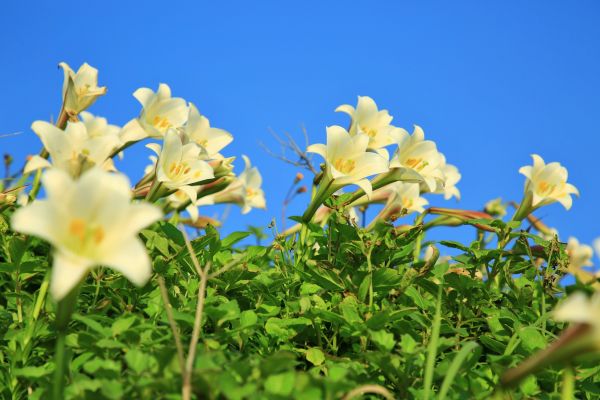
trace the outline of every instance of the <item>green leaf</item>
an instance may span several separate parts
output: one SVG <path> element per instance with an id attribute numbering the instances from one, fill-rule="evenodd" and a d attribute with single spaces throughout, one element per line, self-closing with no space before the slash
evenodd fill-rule
<path id="1" fill-rule="evenodd" d="M 321 349 L 317 348 L 311 348 L 307 350 L 306 355 L 306 359 L 314 365 L 317 366 L 321 365 L 325 360 L 325 356 Z"/>
<path id="2" fill-rule="evenodd" d="M 276 337 L 280 339 L 285 340 L 289 339 L 293 337 L 297 334 L 299 330 L 306 326 L 311 324 L 311 320 L 302 317 L 300 318 L 283 319 L 277 318 L 269 318 L 265 325 L 265 331 L 270 335 Z"/>
<path id="3" fill-rule="evenodd" d="M 371 331 L 370 336 L 371 340 L 382 350 L 389 351 L 394 348 L 396 343 L 394 339 L 394 335 L 391 333 L 384 330 L 377 331 Z"/>
<path id="4" fill-rule="evenodd" d="M 240 325 L 242 328 L 246 328 L 252 326 L 253 326 L 257 323 L 258 319 L 257 315 L 256 314 L 253 310 L 245 310 L 247 311 L 243 311 L 240 315 Z"/>
<path id="5" fill-rule="evenodd" d="M 39 378 L 49 374 L 53 372 L 53 370 L 47 367 L 49 366 L 48 365 L 36 367 L 31 366 L 20 368 L 18 368 L 13 371 L 14 376 L 28 378 Z"/>
<path id="6" fill-rule="evenodd" d="M 475 342 L 466 342 L 462 347 L 460 351 L 456 354 L 448 370 L 445 375 L 438 397 L 439 400 L 445 400 L 446 396 L 448 393 L 454 380 L 462 365 L 471 352 L 480 346 Z"/>
<path id="7" fill-rule="evenodd" d="M 250 236 L 250 232 L 237 231 L 232 233 L 223 239 L 222 238 L 221 247 L 224 248 L 228 248 L 249 236 Z"/>
<path id="8" fill-rule="evenodd" d="M 130 368 L 136 372 L 140 373 L 152 366 L 154 361 L 152 357 L 136 349 L 130 349 L 125 355 L 125 360 Z"/>
<path id="9" fill-rule="evenodd" d="M 269 376 L 265 382 L 265 391 L 274 395 L 285 396 L 290 396 L 294 387 L 295 377 L 295 373 L 292 371 L 283 373 Z"/>
<path id="10" fill-rule="evenodd" d="M 523 346 L 527 352 L 532 352 L 546 347 L 547 342 L 544 336 L 540 333 L 538 329 L 532 326 L 529 326 L 524 328 L 519 331 L 519 337 L 521 338 L 521 342 Z"/>
<path id="11" fill-rule="evenodd" d="M 111 327 L 111 331 L 113 336 L 117 336 L 123 332 L 124 332 L 132 326 L 136 319 L 135 315 L 130 317 L 122 318 L 117 319 L 112 325 Z"/>
<path id="12" fill-rule="evenodd" d="M 370 289 L 372 280 L 372 276 L 371 274 L 367 274 L 363 279 L 359 287 L 358 294 L 358 298 L 363 302 L 365 301 Z"/>

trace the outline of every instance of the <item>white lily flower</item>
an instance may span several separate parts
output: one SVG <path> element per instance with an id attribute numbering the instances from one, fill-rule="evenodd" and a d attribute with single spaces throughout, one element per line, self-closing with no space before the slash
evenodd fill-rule
<path id="1" fill-rule="evenodd" d="M 573 271 L 581 269 L 582 267 L 593 266 L 593 263 L 591 262 L 593 255 L 593 251 L 592 247 L 588 245 L 582 244 L 574 237 L 569 237 L 566 248 L 566 252 L 569 256 L 569 270 Z"/>
<path id="2" fill-rule="evenodd" d="M 98 87 L 98 70 L 92 67 L 86 63 L 82 64 L 76 73 L 64 61 L 58 65 L 63 69 L 64 75 L 64 79 L 62 92 L 64 109 L 69 115 L 76 115 L 88 108 L 101 96 L 105 94 L 107 90 L 106 87 Z"/>
<path id="3" fill-rule="evenodd" d="M 91 138 L 108 136 L 113 137 L 119 139 L 119 133 L 121 130 L 121 128 L 115 125 L 108 124 L 107 119 L 102 117 L 96 116 L 88 112 L 80 112 L 80 117 L 86 128 L 88 136 Z"/>
<path id="4" fill-rule="evenodd" d="M 226 203 L 236 204 L 242 206 L 242 214 L 247 214 L 253 208 L 266 209 L 266 201 L 264 193 L 262 189 L 262 177 L 257 167 L 252 167 L 250 160 L 246 155 L 241 155 L 245 163 L 245 169 L 230 185 L 220 192 L 207 196 L 203 197 L 196 202 L 197 205 L 206 205 Z"/>
<path id="5" fill-rule="evenodd" d="M 186 137 L 191 141 L 196 143 L 205 149 L 209 158 L 222 158 L 219 152 L 230 143 L 232 142 L 233 136 L 228 132 L 222 129 L 211 127 L 208 119 L 200 113 L 194 104 L 190 102 L 189 107 L 189 113 L 186 126 L 182 129 Z"/>
<path id="6" fill-rule="evenodd" d="M 388 171 L 388 162 L 384 157 L 379 154 L 367 151 L 369 140 L 369 136 L 362 133 L 352 136 L 343 128 L 339 126 L 331 126 L 327 128 L 327 145 L 323 144 L 315 144 L 308 147 L 306 151 L 321 155 L 326 161 L 326 175 L 328 180 L 331 181 L 331 191 L 332 193 L 346 185 L 357 184 L 370 198 L 372 191 L 372 187 L 370 182 L 366 177 Z"/>
<path id="7" fill-rule="evenodd" d="M 96 165 L 111 169 L 112 164 L 108 158 L 121 143 L 116 135 L 90 136 L 85 124 L 81 122 L 69 122 L 64 131 L 45 121 L 35 121 L 32 125 L 32 130 L 38 135 L 52 159 L 52 164 L 47 160 L 39 156 L 32 156 L 25 167 L 25 173 L 38 169 L 53 166 L 68 172 L 71 176 L 76 177 L 86 170 Z"/>
<path id="8" fill-rule="evenodd" d="M 188 143 L 184 144 L 178 132 L 173 129 L 169 129 L 166 133 L 164 140 L 164 145 L 162 148 L 156 143 L 148 144 L 147 147 L 154 151 L 159 156 L 156 166 L 156 176 L 157 180 L 170 190 L 181 190 L 187 193 L 192 202 L 196 200 L 196 189 L 189 186 L 205 180 L 214 178 L 213 168 L 202 158 L 202 150 L 196 143 Z"/>
<path id="9" fill-rule="evenodd" d="M 389 155 L 387 151 L 384 147 L 397 142 L 404 130 L 391 125 L 393 117 L 389 115 L 388 110 L 379 110 L 376 104 L 372 98 L 367 96 L 358 96 L 358 100 L 356 108 L 347 104 L 339 106 L 335 111 L 347 113 L 352 118 L 349 133 L 353 136 L 359 133 L 365 133 L 369 138 L 368 149 L 373 150 L 385 157 L 389 160 Z"/>
<path id="10" fill-rule="evenodd" d="M 447 164 L 445 156 L 441 153 L 443 161 L 441 169 L 444 177 L 443 187 L 438 191 L 435 192 L 444 194 L 444 199 L 448 200 L 454 197 L 458 200 L 460 200 L 460 192 L 456 185 L 461 180 L 462 176 L 459 171 L 457 167 L 451 164 Z"/>
<path id="11" fill-rule="evenodd" d="M 598 257 L 600 257 L 600 238 L 598 238 L 594 240 L 593 245 L 595 250 Z"/>
<path id="12" fill-rule="evenodd" d="M 561 303 L 557 306 L 553 313 L 553 319 L 557 321 L 575 323 L 581 323 L 590 325 L 593 329 L 595 338 L 600 342 L 600 292 L 596 291 L 590 298 L 581 292 L 576 292 L 571 294 Z"/>
<path id="13" fill-rule="evenodd" d="M 435 192 L 439 184 L 444 182 L 444 173 L 442 169 L 445 162 L 444 156 L 437 149 L 436 145 L 433 141 L 425 140 L 423 129 L 415 124 L 412 136 L 404 131 L 398 141 L 398 146 L 390 163 L 390 168 L 404 168 L 411 176 L 407 176 L 407 179 L 412 179 L 423 182 L 426 190 L 430 192 Z"/>
<path id="14" fill-rule="evenodd" d="M 151 270 L 150 259 L 143 244 L 137 235 L 139 231 L 162 217 L 161 211 L 155 206 L 145 203 L 131 204 L 130 183 L 125 175 L 109 173 L 96 168 L 88 171 L 75 181 L 64 171 L 54 168 L 44 173 L 42 180 L 47 197 L 43 200 L 38 200 L 16 211 L 11 220 L 12 230 L 36 236 L 49 242 L 53 247 L 53 262 L 50 291 L 55 300 L 61 300 L 83 279 L 90 269 L 96 266 L 105 266 L 115 269 L 136 285 L 141 286 L 150 278 Z"/>
<path id="15" fill-rule="evenodd" d="M 387 184 L 388 190 L 391 190 L 393 194 L 389 197 L 385 208 L 389 208 L 392 209 L 398 213 L 402 210 L 406 210 L 407 214 L 415 212 L 420 213 L 424 212 L 424 207 L 429 204 L 427 200 L 420 196 L 420 191 L 419 184 L 402 182 L 395 182 L 388 185 Z"/>
<path id="16" fill-rule="evenodd" d="M 369 226 L 370 229 L 378 220 L 383 221 L 387 220 L 391 218 L 396 218 L 404 215 L 408 215 L 415 212 L 421 213 L 425 210 L 424 207 L 429 204 L 427 200 L 420 196 L 420 186 L 418 183 L 398 182 L 393 182 L 378 190 L 374 194 L 381 190 L 385 190 L 387 195 L 387 202 L 383 208 L 373 220 Z"/>
<path id="17" fill-rule="evenodd" d="M 185 100 L 181 98 L 172 98 L 169 86 L 161 83 L 156 93 L 148 88 L 141 88 L 136 90 L 133 95 L 143 106 L 142 111 L 138 119 L 139 123 L 149 137 L 156 138 L 162 138 L 170 128 L 179 128 L 187 121 L 188 109 Z"/>
<path id="18" fill-rule="evenodd" d="M 192 222 L 196 222 L 199 217 L 198 202 L 197 200 L 190 203 L 189 204 L 190 198 L 189 194 L 185 191 L 181 190 L 178 190 L 170 195 L 169 195 L 167 199 L 173 208 L 177 209 L 184 204 L 189 203 L 185 208 L 189 215 Z"/>
<path id="19" fill-rule="evenodd" d="M 568 211 L 572 205 L 572 199 L 571 194 L 580 195 L 577 189 L 574 185 L 567 183 L 568 173 L 567 169 L 557 162 L 546 164 L 542 158 L 536 154 L 532 154 L 533 166 L 525 166 L 520 168 L 519 172 L 526 177 L 525 192 L 532 192 L 532 205 L 533 209 L 556 202 L 560 202 Z"/>

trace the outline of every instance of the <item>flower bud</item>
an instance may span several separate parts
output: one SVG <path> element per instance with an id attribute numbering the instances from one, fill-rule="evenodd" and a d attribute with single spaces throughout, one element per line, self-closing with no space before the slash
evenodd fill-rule
<path id="1" fill-rule="evenodd" d="M 494 217 L 498 217 L 500 218 L 507 214 L 506 208 L 507 209 L 506 205 L 503 203 L 501 198 L 497 198 L 487 202 L 484 207 L 484 211 Z"/>
<path id="2" fill-rule="evenodd" d="M 106 93 L 106 87 L 98 87 L 98 70 L 92 67 L 86 63 L 82 64 L 76 73 L 64 61 L 58 65 L 64 70 L 63 97 L 63 107 L 69 116 L 74 116 L 90 107 L 98 98 Z"/>

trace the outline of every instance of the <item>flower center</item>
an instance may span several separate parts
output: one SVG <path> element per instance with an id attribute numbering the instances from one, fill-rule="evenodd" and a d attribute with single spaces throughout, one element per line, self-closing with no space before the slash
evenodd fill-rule
<path id="1" fill-rule="evenodd" d="M 157 115 L 152 119 L 152 124 L 155 128 L 160 129 L 166 129 L 171 126 L 171 124 L 169 120 L 165 117 L 164 117 Z"/>
<path id="2" fill-rule="evenodd" d="M 378 132 L 377 130 L 373 128 L 369 128 L 365 126 L 360 126 L 360 130 L 366 134 L 371 138 L 372 138 L 376 137 Z"/>
<path id="3" fill-rule="evenodd" d="M 402 197 L 401 203 L 403 208 L 408 209 L 409 209 L 413 206 L 414 202 L 412 198 L 404 197 Z"/>
<path id="4" fill-rule="evenodd" d="M 179 163 L 174 162 L 170 164 L 168 171 L 168 176 L 172 179 L 187 175 L 191 170 L 187 163 L 183 162 Z"/>
<path id="5" fill-rule="evenodd" d="M 69 228 L 69 233 L 72 237 L 76 238 L 80 247 L 84 247 L 89 244 L 92 243 L 96 245 L 100 244 L 103 240 L 105 236 L 104 230 L 101 226 L 87 223 L 86 221 L 80 218 L 76 218 L 70 221 Z"/>
<path id="6" fill-rule="evenodd" d="M 355 161 L 353 160 L 349 160 L 341 159 L 342 158 L 335 160 L 334 165 L 335 168 L 339 171 L 345 174 L 347 174 L 353 171 L 356 165 Z"/>
<path id="7" fill-rule="evenodd" d="M 405 165 L 415 170 L 420 171 L 424 169 L 425 167 L 429 165 L 429 163 L 421 158 L 409 158 L 405 161 Z"/>
<path id="8" fill-rule="evenodd" d="M 83 85 L 75 88 L 76 92 L 78 96 L 83 97 L 87 95 L 90 90 L 91 85 L 89 84 L 85 84 Z"/>
<path id="9" fill-rule="evenodd" d="M 555 190 L 557 186 L 556 184 L 551 184 L 545 181 L 542 181 L 538 183 L 537 188 L 538 193 L 543 196 L 550 196 Z"/>

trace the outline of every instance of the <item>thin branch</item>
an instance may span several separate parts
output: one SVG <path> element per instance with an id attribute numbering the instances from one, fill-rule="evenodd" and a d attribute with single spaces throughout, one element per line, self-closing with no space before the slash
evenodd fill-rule
<path id="1" fill-rule="evenodd" d="M 276 154 L 260 141 L 259 144 L 269 155 L 280 160 L 298 167 L 306 168 L 316 175 L 319 171 L 312 165 L 311 157 L 307 155 L 306 151 L 302 150 L 292 136 L 288 133 L 284 131 L 285 139 L 282 139 L 276 132 L 269 128 L 271 134 L 279 144 L 281 147 L 281 154 Z M 298 158 L 297 162 L 287 157 L 286 150 L 293 152 Z M 305 148 L 308 147 L 308 135 L 304 126 L 302 128 L 303 136 L 306 144 Z"/>
<path id="2" fill-rule="evenodd" d="M 181 340 L 173 314 L 172 307 L 171 303 L 170 303 L 166 286 L 164 280 L 162 276 L 158 276 L 158 282 L 162 298 L 165 305 L 167 316 L 168 321 L 171 329 L 174 336 L 177 352 L 177 356 L 179 365 L 182 372 L 182 374 L 185 370 L 185 358 L 184 354 L 183 347 Z"/>
<path id="3" fill-rule="evenodd" d="M 208 275 L 208 279 L 211 279 L 218 276 L 239 264 L 241 260 L 240 259 L 236 259 L 231 261 L 216 271 Z"/>
<path id="4" fill-rule="evenodd" d="M 390 391 L 384 387 L 379 385 L 373 384 L 366 384 L 368 385 L 363 385 L 356 388 L 347 393 L 341 400 L 349 400 L 353 399 L 358 396 L 369 393 L 377 394 L 383 397 L 388 400 L 394 400 L 394 397 Z"/>
<path id="5" fill-rule="evenodd" d="M 20 131 L 15 132 L 6 134 L 0 134 L 0 138 L 4 138 L 9 137 L 21 135 L 24 132 Z"/>
<path id="6" fill-rule="evenodd" d="M 198 290 L 198 300 L 196 310 L 192 335 L 189 346 L 187 359 L 185 365 L 182 388 L 182 396 L 183 400 L 190 400 L 192 389 L 192 377 L 193 369 L 197 346 L 201 333 L 203 312 L 206 296 L 206 290 L 208 278 L 208 272 L 211 265 L 209 261 L 204 269 L 201 268 L 185 229 L 181 229 L 193 264 L 200 278 L 200 284 Z"/>

